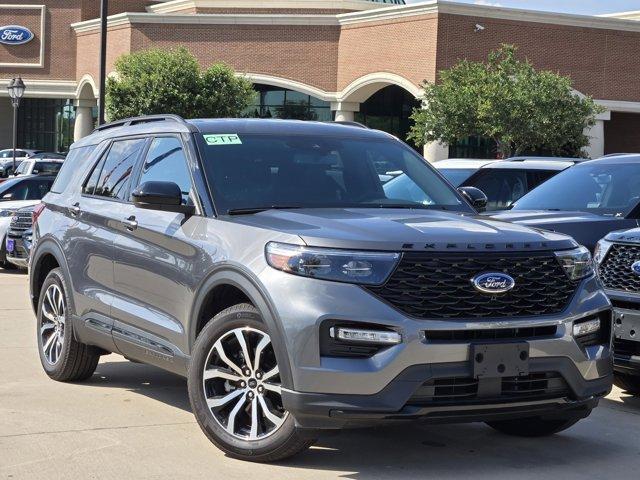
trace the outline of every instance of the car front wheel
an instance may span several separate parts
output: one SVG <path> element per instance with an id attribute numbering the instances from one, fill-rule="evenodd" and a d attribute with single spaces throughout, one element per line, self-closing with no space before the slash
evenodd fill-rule
<path id="1" fill-rule="evenodd" d="M 202 430 L 213 443 L 230 456 L 240 459 L 261 462 L 277 461 L 291 456 L 310 446 L 315 439 L 295 426 L 295 420 L 285 409 L 282 403 L 280 373 L 270 336 L 257 310 L 250 304 L 239 304 L 225 310 L 214 317 L 200 333 L 194 346 L 188 377 L 189 395 L 192 409 Z"/>

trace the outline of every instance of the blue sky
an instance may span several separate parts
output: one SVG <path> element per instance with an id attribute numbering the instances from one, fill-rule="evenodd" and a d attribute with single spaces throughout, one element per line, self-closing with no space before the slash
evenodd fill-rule
<path id="1" fill-rule="evenodd" d="M 506 7 L 569 13 L 590 15 L 635 10 L 640 10 L 640 0 L 455 0 L 466 3 L 477 3 L 487 5 L 495 5 Z M 422 0 L 406 0 L 406 3 L 415 3 Z"/>

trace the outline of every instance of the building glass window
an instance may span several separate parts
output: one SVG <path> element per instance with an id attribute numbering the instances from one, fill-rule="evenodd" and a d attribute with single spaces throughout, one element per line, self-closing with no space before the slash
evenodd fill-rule
<path id="1" fill-rule="evenodd" d="M 488 138 L 475 136 L 471 136 L 449 145 L 449 158 L 462 158 L 485 159 L 493 159 L 497 158 L 497 146 L 495 142 Z"/>
<path id="2" fill-rule="evenodd" d="M 18 111 L 18 121 L 17 142 L 20 147 L 56 152 L 66 152 L 73 141 L 73 132 L 75 117 L 75 110 L 71 100 L 64 99 L 23 98 Z"/>
<path id="3" fill-rule="evenodd" d="M 332 114 L 330 108 L 330 103 L 303 93 L 283 88 L 260 84 L 255 84 L 254 88 L 258 93 L 255 103 L 247 108 L 244 113 L 246 117 L 263 118 L 276 118 L 305 120 L 328 121 L 332 120 Z"/>
<path id="4" fill-rule="evenodd" d="M 393 134 L 401 140 L 407 142 L 407 136 L 413 122 L 410 118 L 414 108 L 419 107 L 421 102 L 403 88 L 393 85 L 382 88 L 375 93 L 360 106 L 360 111 L 355 113 L 355 121 L 362 123 L 371 128 L 378 129 Z M 408 143 L 417 150 L 419 150 L 415 145 L 410 142 Z"/>

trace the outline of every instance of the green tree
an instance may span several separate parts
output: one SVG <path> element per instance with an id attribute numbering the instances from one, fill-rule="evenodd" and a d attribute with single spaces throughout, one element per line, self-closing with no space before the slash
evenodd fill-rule
<path id="1" fill-rule="evenodd" d="M 487 63 L 464 60 L 447 70 L 440 71 L 437 83 L 423 82 L 424 94 L 422 106 L 414 110 L 412 117 L 414 123 L 408 138 L 420 145 L 434 141 L 453 143 L 471 136 L 487 137 L 494 140 L 497 145 L 498 155 L 503 158 L 529 151 L 541 150 L 548 151 L 555 155 L 583 155 L 582 149 L 589 144 L 589 137 L 584 134 L 584 129 L 594 125 L 596 115 L 604 110 L 590 98 L 578 96 L 572 89 L 571 78 L 548 71 L 537 71 L 529 62 L 516 59 L 516 46 L 502 45 L 500 49 L 490 52 Z"/>
<path id="2" fill-rule="evenodd" d="M 115 63 L 115 76 L 107 78 L 106 91 L 106 110 L 110 121 L 129 117 L 150 114 L 177 114 L 187 118 L 230 117 L 238 117 L 253 100 L 255 92 L 250 81 L 245 78 L 237 76 L 231 68 L 223 64 L 216 64 L 203 71 L 194 56 L 183 47 L 172 50 L 147 50 L 121 56 Z"/>

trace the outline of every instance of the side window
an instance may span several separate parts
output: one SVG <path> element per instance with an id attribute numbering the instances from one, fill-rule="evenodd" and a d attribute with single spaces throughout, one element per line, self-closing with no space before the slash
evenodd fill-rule
<path id="1" fill-rule="evenodd" d="M 136 139 L 132 140 L 126 140 L 114 141 L 105 157 L 97 164 L 88 181 L 85 185 L 84 193 L 117 199 L 126 200 L 132 172 L 136 162 L 145 144 L 146 139 Z"/>
<path id="2" fill-rule="evenodd" d="M 146 157 L 140 178 L 139 184 L 151 181 L 171 181 L 176 183 L 180 187 L 182 194 L 182 203 L 186 204 L 190 203 L 189 195 L 191 188 L 191 180 L 184 153 L 181 142 L 178 138 L 172 137 L 158 137 L 153 140 Z"/>
<path id="3" fill-rule="evenodd" d="M 91 146 L 76 148 L 71 150 L 62 164 L 59 172 L 52 186 L 51 191 L 55 193 L 63 193 L 81 167 L 81 164 L 89 158 L 95 149 L 97 147 Z"/>

